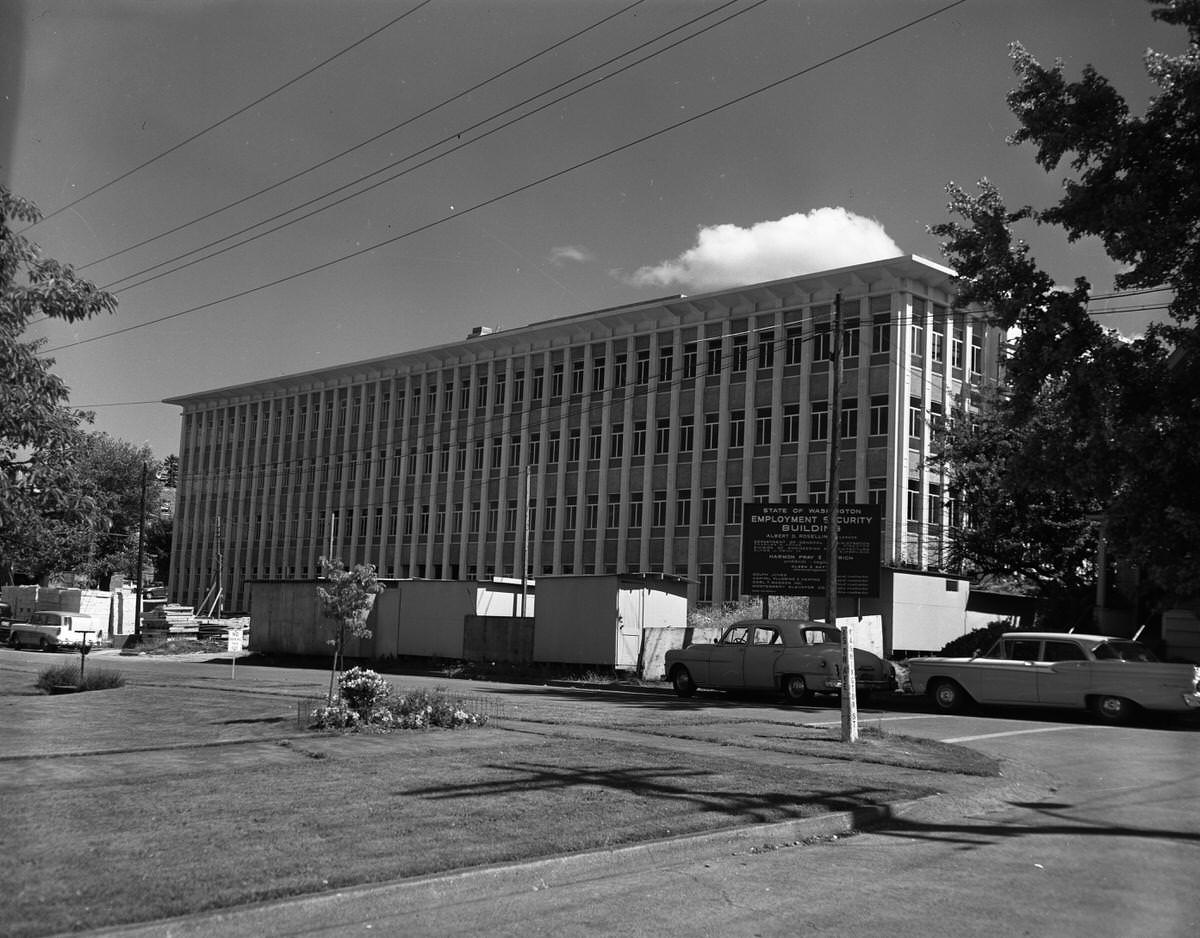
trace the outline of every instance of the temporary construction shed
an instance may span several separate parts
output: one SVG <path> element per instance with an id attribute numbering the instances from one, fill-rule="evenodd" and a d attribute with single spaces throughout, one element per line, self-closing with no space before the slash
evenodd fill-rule
<path id="1" fill-rule="evenodd" d="M 538 606 L 534 629 L 533 660 L 540 663 L 561 663 L 607 667 L 655 676 L 662 672 L 662 658 L 667 648 L 681 646 L 687 623 L 687 581 L 680 577 L 619 575 L 541 576 L 537 584 Z"/>

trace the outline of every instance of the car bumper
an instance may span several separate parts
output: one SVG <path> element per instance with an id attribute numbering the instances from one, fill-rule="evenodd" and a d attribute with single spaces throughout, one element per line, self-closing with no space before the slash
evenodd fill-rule
<path id="1" fill-rule="evenodd" d="M 1186 693 L 1181 696 L 1185 706 L 1190 710 L 1200 710 L 1200 693 Z"/>

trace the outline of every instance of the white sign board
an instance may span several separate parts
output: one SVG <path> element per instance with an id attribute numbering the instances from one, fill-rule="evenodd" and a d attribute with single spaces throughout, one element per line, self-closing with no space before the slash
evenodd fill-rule
<path id="1" fill-rule="evenodd" d="M 233 653 L 242 651 L 244 646 L 244 631 L 239 628 L 235 629 L 229 629 L 227 633 L 227 648 L 228 652 Z"/>

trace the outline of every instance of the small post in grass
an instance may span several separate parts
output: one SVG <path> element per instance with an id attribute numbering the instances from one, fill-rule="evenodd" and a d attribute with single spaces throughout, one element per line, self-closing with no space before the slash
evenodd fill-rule
<path id="1" fill-rule="evenodd" d="M 95 630 L 79 630 L 83 638 L 79 648 L 81 658 L 80 663 L 79 688 L 82 690 L 84 686 L 84 670 L 86 658 L 91 649 L 92 645 L 88 640 L 88 636 Z"/>

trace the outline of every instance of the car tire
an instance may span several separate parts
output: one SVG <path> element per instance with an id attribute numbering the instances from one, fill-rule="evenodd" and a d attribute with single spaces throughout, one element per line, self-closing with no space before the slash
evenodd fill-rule
<path id="1" fill-rule="evenodd" d="M 958 683 L 949 679 L 941 679 L 934 683 L 930 689 L 929 694 L 937 710 L 944 713 L 959 713 L 966 709 L 970 698 Z"/>
<path id="2" fill-rule="evenodd" d="M 39 650 L 45 652 L 48 648 L 48 643 L 45 637 L 40 637 L 38 641 L 38 646 Z"/>
<path id="3" fill-rule="evenodd" d="M 682 698 L 690 698 L 696 693 L 697 687 L 695 682 L 687 668 L 683 666 L 677 666 L 672 672 L 671 679 L 674 690 L 677 695 Z"/>
<path id="4" fill-rule="evenodd" d="M 1123 724 L 1129 722 L 1133 717 L 1137 706 L 1125 698 L 1113 695 L 1103 695 L 1093 698 L 1092 707 L 1095 714 L 1104 722 L 1111 724 Z"/>
<path id="5" fill-rule="evenodd" d="M 806 681 L 802 675 L 788 675 L 783 678 L 782 687 L 785 698 L 790 703 L 804 703 L 810 700 L 811 694 Z"/>
<path id="6" fill-rule="evenodd" d="M 11 648 L 18 651 L 21 647 L 20 637 L 16 632 L 10 634 L 8 643 Z"/>

